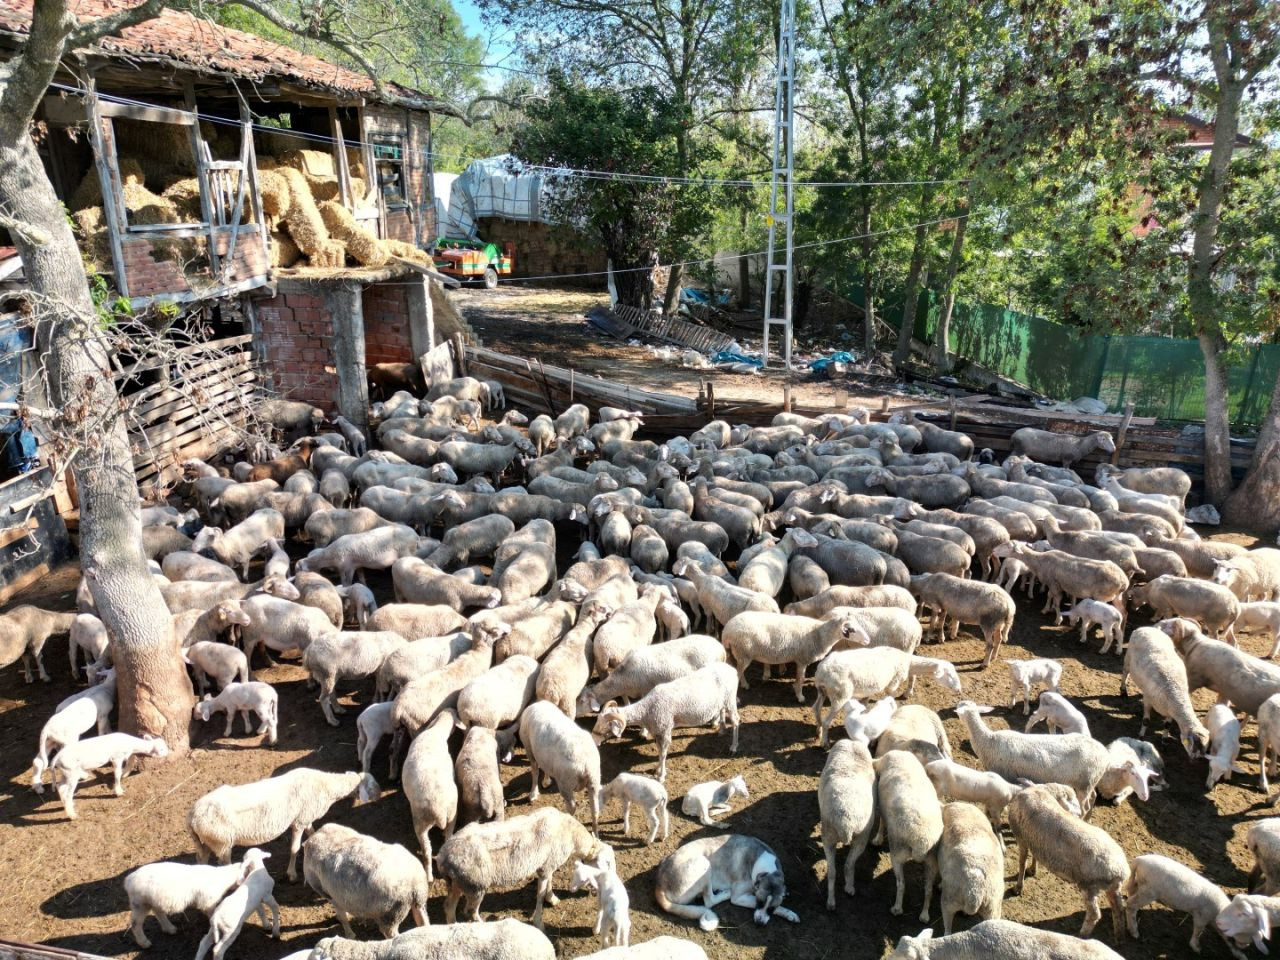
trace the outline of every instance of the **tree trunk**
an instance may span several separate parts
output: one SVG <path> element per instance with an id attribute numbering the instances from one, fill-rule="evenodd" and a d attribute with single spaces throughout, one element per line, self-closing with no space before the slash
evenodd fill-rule
<path id="1" fill-rule="evenodd" d="M 901 366 L 909 359 L 918 299 L 928 250 L 927 244 L 929 228 L 925 223 L 932 217 L 931 207 L 936 188 L 935 184 L 925 184 L 922 188 L 921 202 L 917 219 L 920 225 L 916 227 L 904 294 L 903 315 L 893 359 L 895 367 Z M 934 104 L 934 129 L 932 139 L 932 154 L 936 157 L 940 152 L 943 136 L 946 112 L 945 107 Z M 930 179 L 937 179 L 938 171 L 936 166 L 930 174 Z"/>
<path id="2" fill-rule="evenodd" d="M 949 373 L 953 367 L 949 341 L 949 328 L 955 301 L 955 280 L 959 269 L 968 218 L 967 202 L 962 202 L 962 208 L 956 225 L 943 283 L 944 296 L 942 310 L 936 334 L 934 348 L 934 366 L 939 373 Z"/>
<path id="3" fill-rule="evenodd" d="M 141 548 L 140 502 L 133 470 L 133 458 L 120 408 L 109 361 L 109 348 L 100 331 L 76 241 L 32 140 L 24 132 L 6 143 L 0 141 L 0 204 L 7 214 L 31 229 L 13 231 L 31 290 L 36 346 L 47 365 L 46 393 L 62 421 L 51 425 L 54 435 L 72 437 L 82 450 L 71 463 L 80 498 L 81 564 L 103 622 L 115 638 L 113 648 L 118 678 L 119 727 L 128 733 L 162 735 L 174 754 L 186 753 L 193 694 L 172 630 L 168 609 L 147 568 Z"/>
<path id="4" fill-rule="evenodd" d="M 1231 486 L 1230 449 L 1230 432 L 1226 367 L 1221 356 L 1226 344 L 1219 335 L 1201 333 L 1198 338 L 1205 361 L 1205 502 L 1221 507 Z"/>
<path id="5" fill-rule="evenodd" d="M 1266 417 L 1262 426 L 1248 472 L 1238 488 L 1227 497 L 1221 515 L 1226 523 L 1270 532 L 1280 526 L 1280 378 L 1277 378 Z"/>
<path id="6" fill-rule="evenodd" d="M 653 280 L 652 269 L 630 268 L 614 266 L 614 283 L 619 303 L 634 307 L 647 312 L 653 307 Z"/>
<path id="7" fill-rule="evenodd" d="M 664 298 L 663 313 L 667 316 L 672 316 L 678 311 L 684 272 L 683 264 L 675 264 L 670 267 Z"/>
<path id="8" fill-rule="evenodd" d="M 749 257 L 740 254 L 738 258 L 738 267 L 739 289 L 738 305 L 740 310 L 748 310 L 751 305 L 750 272 Z M 748 223 L 748 209 L 744 206 L 741 211 L 740 226 L 743 243 L 745 247 Z"/>

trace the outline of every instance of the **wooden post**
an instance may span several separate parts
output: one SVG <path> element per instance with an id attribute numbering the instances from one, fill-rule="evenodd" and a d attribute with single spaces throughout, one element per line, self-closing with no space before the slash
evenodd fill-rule
<path id="1" fill-rule="evenodd" d="M 115 162 L 115 142 L 110 120 L 101 117 L 94 84 L 91 79 L 87 108 L 91 146 L 101 187 L 104 212 L 115 272 L 115 286 L 122 296 L 129 297 L 128 282 L 120 233 L 127 228 L 125 219 L 116 204 L 122 204 L 123 198 Z M 111 140 L 109 148 L 103 135 L 104 128 L 111 132 Z"/>
<path id="2" fill-rule="evenodd" d="M 1135 406 L 1133 401 L 1126 401 L 1117 434 L 1115 446 L 1116 448 L 1111 457 L 1111 465 L 1118 465 L 1120 456 L 1126 437 Z"/>
<path id="3" fill-rule="evenodd" d="M 362 286 L 358 283 L 338 283 L 327 291 L 325 297 L 333 329 L 332 349 L 338 381 L 337 407 L 340 413 L 363 431 L 367 431 L 368 392 L 362 300 Z"/>
<path id="4" fill-rule="evenodd" d="M 350 210 L 354 210 L 353 195 L 351 184 L 346 145 L 342 130 L 340 119 L 336 107 L 332 106 L 328 108 L 331 135 L 333 139 L 333 156 L 342 205 Z"/>
<path id="5" fill-rule="evenodd" d="M 455 333 L 452 340 L 456 360 L 458 368 L 458 376 L 463 377 L 468 376 L 465 346 L 461 333 Z"/>
<path id="6" fill-rule="evenodd" d="M 569 391 L 569 402 L 572 406 L 574 402 L 575 388 L 575 382 L 576 372 L 574 368 L 570 368 Z"/>
<path id="7" fill-rule="evenodd" d="M 433 309 L 429 287 L 431 280 L 423 275 L 418 275 L 416 283 L 413 276 L 405 278 L 408 319 L 411 352 L 415 360 L 431 350 L 435 345 Z"/>
<path id="8" fill-rule="evenodd" d="M 792 407 L 791 386 L 790 384 L 784 384 L 783 389 L 783 412 L 790 412 Z"/>
<path id="9" fill-rule="evenodd" d="M 888 413 L 889 409 L 889 396 L 882 396 L 881 401 L 880 412 L 886 414 Z"/>
<path id="10" fill-rule="evenodd" d="M 953 395 L 948 398 L 948 404 L 950 416 L 950 430 L 955 431 L 957 423 L 957 408 L 955 396 Z"/>
<path id="11" fill-rule="evenodd" d="M 216 247 L 216 236 L 214 228 L 213 200 L 210 194 L 210 180 L 208 171 L 204 161 L 204 147 L 198 121 L 198 114 L 193 81 L 186 81 L 184 85 L 184 104 L 195 120 L 188 128 L 190 142 L 196 174 L 202 216 L 208 230 L 208 254 L 211 276 L 220 276 L 220 262 Z"/>
<path id="12" fill-rule="evenodd" d="M 715 404 L 714 385 L 713 381 L 707 381 L 707 401 L 708 421 L 715 419 Z"/>
<path id="13" fill-rule="evenodd" d="M 847 390 L 842 389 L 837 391 L 836 398 L 836 409 L 839 411 L 847 410 L 849 396 Z"/>

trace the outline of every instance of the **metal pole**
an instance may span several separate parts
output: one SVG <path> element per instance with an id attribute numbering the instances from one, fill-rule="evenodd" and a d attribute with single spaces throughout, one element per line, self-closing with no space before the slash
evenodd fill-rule
<path id="1" fill-rule="evenodd" d="M 793 185 L 794 175 L 794 140 L 795 0 L 783 0 L 781 5 L 775 105 L 773 161 L 768 222 L 768 259 L 765 280 L 764 303 L 763 358 L 767 366 L 770 360 L 771 327 L 782 327 L 784 363 L 789 371 L 791 362 L 794 273 Z M 782 316 L 775 316 L 776 303 L 773 286 L 775 276 L 780 276 L 782 285 Z M 777 228 L 780 222 L 784 229 L 784 251 L 778 251 Z"/>

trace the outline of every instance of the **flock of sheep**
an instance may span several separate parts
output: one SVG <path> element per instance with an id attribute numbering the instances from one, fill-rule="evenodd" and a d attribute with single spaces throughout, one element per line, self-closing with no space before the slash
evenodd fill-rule
<path id="1" fill-rule="evenodd" d="M 1019 589 L 1045 591 L 1045 611 L 1079 624 L 1082 642 L 1097 628 L 1143 699 L 1143 736 L 1152 713 L 1175 724 L 1188 755 L 1208 758 L 1208 785 L 1236 770 L 1243 718 L 1256 717 L 1264 793 L 1280 747 L 1280 669 L 1237 648 L 1235 632 L 1263 630 L 1280 645 L 1280 552 L 1200 540 L 1183 520 L 1189 479 L 1177 469 L 1099 470 L 1090 485 L 1070 465 L 1113 444 L 1106 432 L 1077 437 L 1020 429 L 1003 465 L 964 436 L 910 416 L 872 424 L 865 413 L 777 417 L 770 428 L 735 427 L 719 421 L 662 444 L 632 439 L 642 424 L 634 411 L 573 405 L 554 419 L 505 412 L 499 384 L 463 378 L 433 386 L 422 399 L 400 392 L 373 409 L 378 449 L 341 416 L 335 433 L 315 434 L 321 411 L 277 400 L 263 413 L 294 443 L 223 473 L 198 460 L 185 463 L 193 509 L 144 507 L 144 546 L 199 693 L 197 720 L 223 713 L 276 743 L 278 696 L 251 668 L 278 655 L 300 656 L 328 724 L 340 725 L 339 692 L 363 686 L 355 773 L 330 773 L 304 767 L 254 783 L 221 786 L 195 801 L 185 820 L 200 864 L 153 862 L 126 876 L 133 937 L 145 949 L 147 917 L 172 934 L 170 915 L 193 907 L 210 917 L 196 960 L 221 960 L 253 913 L 280 930 L 264 844 L 290 834 L 287 873 L 331 903 L 343 930 L 291 959 L 554 958 L 540 923 L 558 869 L 572 863 L 572 887 L 597 893 L 601 958 L 706 958 L 700 945 L 670 936 L 630 946 L 628 890 L 598 826 L 603 807 L 619 800 L 626 832 L 635 805 L 652 844 L 668 840 L 670 799 L 665 786 L 673 729 L 714 725 L 735 754 L 749 666 L 793 668 L 796 701 L 812 700 L 815 736 L 829 750 L 817 793 L 830 910 L 855 893 L 854 867 L 870 842 L 887 845 L 897 886 L 892 914 L 904 912 L 906 864 L 924 865 L 923 923 L 939 885 L 944 936 L 903 937 L 894 958 L 1116 958 L 1090 935 L 1109 901 L 1115 940 L 1137 935 L 1138 909 L 1156 901 L 1193 917 L 1192 948 L 1211 927 L 1238 957 L 1251 942 L 1264 952 L 1280 897 L 1280 818 L 1250 828 L 1261 893 L 1231 897 L 1188 866 L 1159 855 L 1129 857 L 1088 815 L 1099 798 L 1145 800 L 1164 778 L 1158 751 L 1142 739 L 1094 740 L 1086 715 L 1057 691 L 1063 667 L 1052 659 L 1002 660 Z M 115 692 L 110 639 L 82 582 L 77 615 L 19 607 L 0 617 L 0 663 L 23 659 L 28 683 L 50 635 L 69 633 L 70 664 L 93 684 L 59 704 L 40 734 L 32 785 L 50 775 L 69 818 L 79 781 L 110 766 L 117 795 L 131 757 L 166 755 L 164 741 L 109 732 Z M 776 853 L 754 836 L 725 833 L 681 844 L 660 863 L 652 892 L 661 909 L 713 931 L 723 902 L 796 923 Z M 1002 920 L 1006 823 L 1017 848 L 1017 889 L 1036 862 L 1081 890 L 1086 912 L 1080 939 Z M 918 655 L 927 633 L 953 636 L 968 624 L 985 638 L 985 667 L 1008 669 L 1011 701 L 1048 733 L 990 728 L 950 661 Z M 331 822 L 315 827 L 342 798 L 371 802 L 382 792 L 368 769 L 385 737 L 422 855 Z M 532 768 L 532 797 L 552 781 L 565 807 L 507 812 L 499 766 L 521 749 Z M 600 750 L 635 728 L 657 744 L 658 766 L 601 782 Z M 973 756 L 958 762 L 937 712 L 906 701 L 922 681 L 954 692 Z M 738 777 L 696 785 L 680 800 L 683 812 L 708 826 L 748 789 Z M 532 922 L 480 922 L 485 893 L 537 881 Z M 425 926 L 428 889 L 437 876 L 446 883 L 445 926 Z M 396 602 L 378 606 L 365 574 L 389 574 Z M 1149 605 L 1159 625 L 1127 630 L 1128 610 Z M 1201 719 L 1190 695 L 1207 686 L 1220 701 Z M 352 921 L 372 922 L 386 940 L 357 942 Z M 282 545 L 291 535 L 313 546 L 295 565 Z M 579 543 L 572 566 L 559 571 L 556 557 Z M 953 934 L 957 912 L 982 921 Z M 841 715 L 846 737 L 830 741 Z"/>

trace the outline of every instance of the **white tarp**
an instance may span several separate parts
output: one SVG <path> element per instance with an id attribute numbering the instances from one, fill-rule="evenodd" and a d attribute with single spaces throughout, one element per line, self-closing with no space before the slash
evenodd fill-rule
<path id="1" fill-rule="evenodd" d="M 432 173 L 432 195 L 437 235 L 447 235 L 449 222 L 448 217 L 448 210 L 452 187 L 458 177 L 456 173 Z M 434 242 L 434 237 L 430 239 Z"/>
<path id="2" fill-rule="evenodd" d="M 449 195 L 447 230 L 440 231 L 455 238 L 477 239 L 477 221 L 484 217 L 496 217 L 516 221 L 548 222 L 542 212 L 543 178 L 540 173 L 520 173 L 512 171 L 510 155 L 502 155 L 472 162 L 453 182 Z"/>

